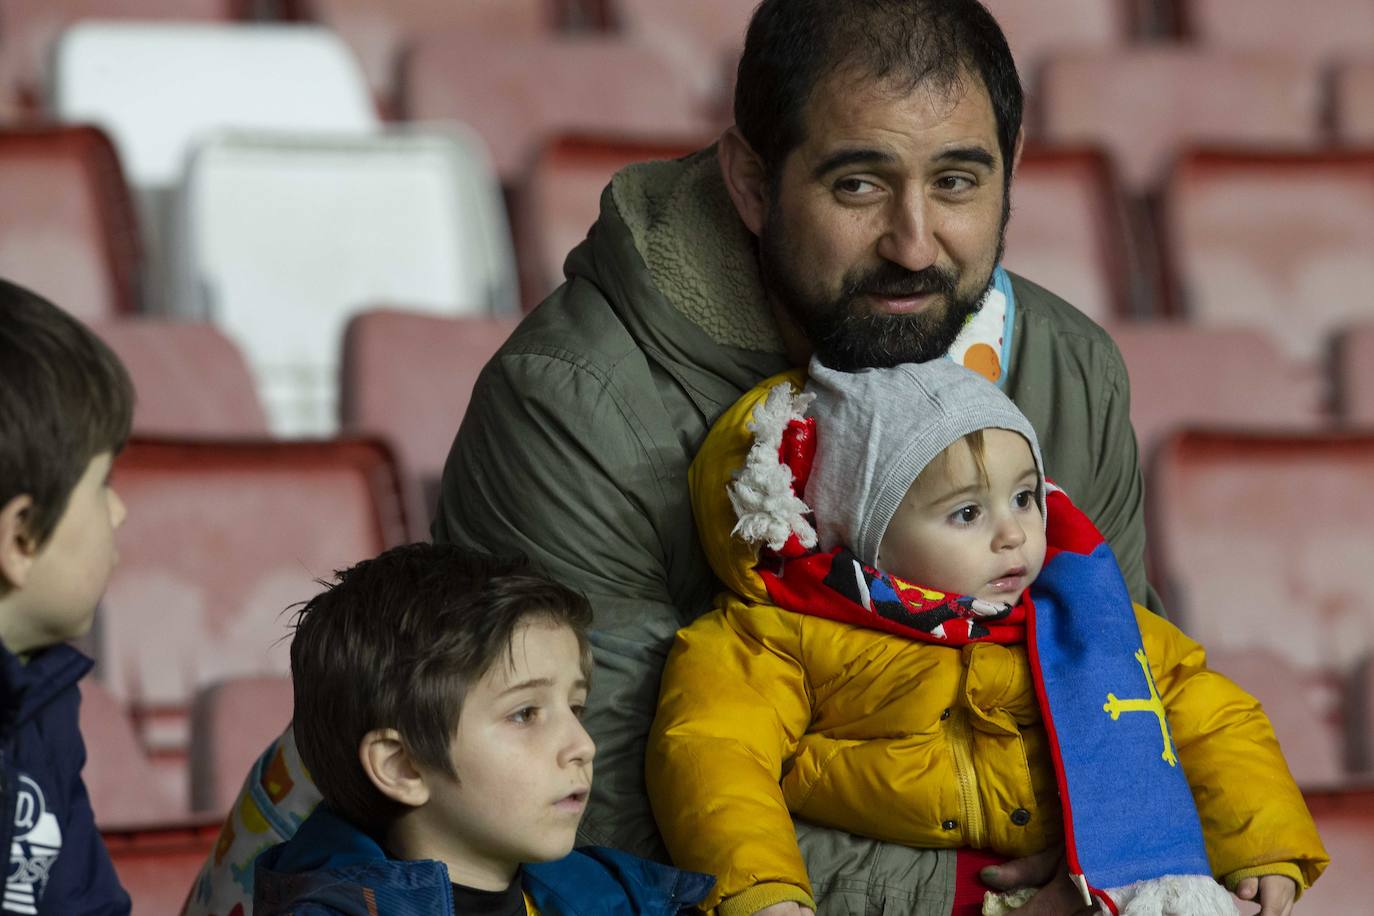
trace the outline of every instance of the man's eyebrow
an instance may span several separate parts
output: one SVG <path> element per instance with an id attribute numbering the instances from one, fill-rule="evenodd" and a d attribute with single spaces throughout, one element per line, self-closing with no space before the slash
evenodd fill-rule
<path id="1" fill-rule="evenodd" d="M 841 168 L 857 164 L 889 164 L 897 160 L 894 155 L 877 149 L 867 148 L 852 148 L 839 150 L 824 158 L 813 171 L 813 177 L 817 179 L 823 178 L 829 173 Z"/>
<path id="2" fill-rule="evenodd" d="M 975 145 L 947 149 L 934 156 L 933 161 L 938 163 L 945 162 L 960 162 L 978 164 L 993 170 L 997 165 L 999 158 L 984 147 Z"/>

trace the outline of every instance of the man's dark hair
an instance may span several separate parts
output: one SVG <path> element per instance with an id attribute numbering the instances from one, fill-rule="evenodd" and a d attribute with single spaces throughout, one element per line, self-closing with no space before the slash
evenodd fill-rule
<path id="1" fill-rule="evenodd" d="M 103 452 L 119 452 L 130 434 L 134 399 L 133 384 L 118 357 L 82 323 L 42 297 L 21 287 L 0 279 L 0 507 L 19 495 L 29 495 L 34 501 L 26 523 L 27 534 L 39 547 L 47 540 L 63 514 L 71 494 L 93 457 Z"/>
<path id="2" fill-rule="evenodd" d="M 735 122 L 745 139 L 762 160 L 770 179 L 776 181 L 786 156 L 805 140 L 805 109 L 813 91 L 826 78 L 841 71 L 908 91 L 925 84 L 944 91 L 959 89 L 971 74 L 979 77 L 991 100 L 1005 175 L 1009 183 L 1014 147 L 1022 122 L 1023 92 L 1005 36 L 993 16 L 976 0 L 763 0 L 752 17 L 738 69 L 734 102 Z"/>
<path id="3" fill-rule="evenodd" d="M 294 733 L 300 755 L 326 802 L 366 831 L 382 832 L 406 808 L 377 790 L 358 760 L 362 737 L 376 729 L 395 728 L 414 761 L 455 777 L 449 751 L 466 693 L 496 662 L 512 653 L 512 637 L 521 624 L 537 619 L 571 627 L 580 643 L 584 673 L 590 676 L 590 652 L 585 634 L 593 615 L 584 596 L 534 573 L 524 560 L 498 558 L 450 545 L 417 543 L 394 548 L 338 573 L 336 581 L 298 610 L 290 655 L 294 697 Z"/>

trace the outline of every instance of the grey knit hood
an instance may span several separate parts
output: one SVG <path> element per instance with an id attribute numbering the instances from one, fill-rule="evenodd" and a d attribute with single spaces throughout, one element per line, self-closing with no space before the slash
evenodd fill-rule
<path id="1" fill-rule="evenodd" d="M 832 370 L 812 358 L 806 391 L 816 395 L 808 413 L 817 423 L 817 450 L 803 499 L 814 512 L 821 550 L 845 545 L 864 563 L 877 566 L 879 545 L 899 505 L 922 470 L 949 445 L 977 429 L 1000 428 L 1021 434 L 1029 442 L 1038 473 L 1037 500 L 1045 517 L 1044 469 L 1037 437 L 1027 418 L 999 388 L 978 374 L 947 359 L 849 373 Z"/>

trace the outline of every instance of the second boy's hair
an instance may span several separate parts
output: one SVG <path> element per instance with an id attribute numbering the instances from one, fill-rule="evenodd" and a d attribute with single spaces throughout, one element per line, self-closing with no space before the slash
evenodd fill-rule
<path id="1" fill-rule="evenodd" d="M 449 752 L 465 694 L 485 673 L 513 651 L 512 637 L 522 622 L 543 619 L 572 628 L 581 646 L 584 673 L 590 676 L 591 661 L 585 632 L 593 617 L 589 605 L 579 593 L 532 573 L 526 561 L 495 558 L 454 546 L 419 543 L 396 547 L 339 573 L 336 582 L 304 605 L 297 615 L 291 653 L 294 700 L 294 734 L 302 759 L 326 801 L 344 816 L 367 830 L 382 830 L 406 809 L 373 786 L 358 760 L 362 737 L 375 729 L 394 728 L 414 761 L 455 777 Z"/>
<path id="2" fill-rule="evenodd" d="M 41 547 L 64 512 L 70 495 L 92 459 L 103 451 L 119 452 L 130 433 L 135 393 L 126 370 L 112 351 L 83 324 L 47 300 L 22 287 L 0 280 L 0 507 L 22 494 L 33 498 L 25 532 Z"/>

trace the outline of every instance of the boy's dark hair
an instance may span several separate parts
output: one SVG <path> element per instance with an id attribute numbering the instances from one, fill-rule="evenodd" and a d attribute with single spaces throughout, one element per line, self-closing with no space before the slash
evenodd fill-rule
<path id="1" fill-rule="evenodd" d="M 304 605 L 297 614 L 290 654 L 294 696 L 294 733 L 300 755 L 327 803 L 365 830 L 380 832 L 406 808 L 385 796 L 370 782 L 358 758 L 362 738 L 374 729 L 395 728 L 413 760 L 455 777 L 449 751 L 466 692 L 497 662 L 512 651 L 511 638 L 521 623 L 541 618 L 573 629 L 580 644 L 584 673 L 590 677 L 590 651 L 585 634 L 593 615 L 584 596 L 534 573 L 524 560 L 498 558 L 449 545 L 417 543 L 394 548 L 338 573 L 336 581 Z"/>
<path id="2" fill-rule="evenodd" d="M 42 297 L 21 287 L 0 279 L 0 507 L 19 495 L 31 495 L 34 504 L 27 520 L 27 533 L 40 547 L 50 535 L 65 510 L 69 497 L 93 457 L 103 452 L 119 452 L 130 434 L 134 399 L 133 387 L 125 367 L 110 349 L 83 324 Z"/>
<path id="3" fill-rule="evenodd" d="M 922 84 L 941 90 L 957 90 L 969 74 L 979 77 L 991 100 L 1006 180 L 1009 185 L 1014 145 L 1022 124 L 1023 92 L 1005 36 L 993 16 L 975 0 L 763 0 L 751 19 L 738 69 L 734 101 L 734 122 L 762 162 L 771 181 L 776 182 L 787 155 L 805 140 L 804 110 L 813 91 L 826 78 L 843 70 L 909 91 Z"/>

